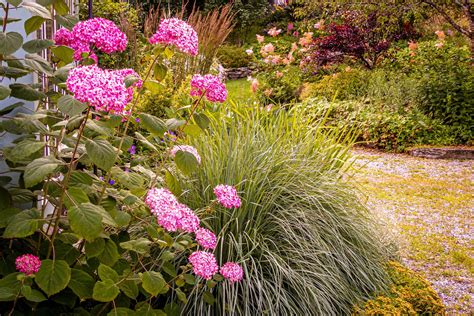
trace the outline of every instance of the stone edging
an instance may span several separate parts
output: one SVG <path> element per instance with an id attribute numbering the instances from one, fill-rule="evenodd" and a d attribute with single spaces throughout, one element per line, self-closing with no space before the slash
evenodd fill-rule
<path id="1" fill-rule="evenodd" d="M 419 148 L 415 148 L 409 149 L 406 151 L 412 156 L 424 158 L 435 159 L 474 159 L 474 148 L 440 148 L 423 147 Z"/>

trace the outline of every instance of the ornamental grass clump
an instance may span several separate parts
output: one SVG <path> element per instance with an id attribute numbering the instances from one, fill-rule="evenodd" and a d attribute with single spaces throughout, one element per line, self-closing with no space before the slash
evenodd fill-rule
<path id="1" fill-rule="evenodd" d="M 369 296 L 372 292 L 385 289 L 390 282 L 384 270 L 384 263 L 389 255 L 383 246 L 370 214 L 358 201 L 353 189 L 342 180 L 342 174 L 348 165 L 349 149 L 354 140 L 350 133 L 324 127 L 322 122 L 309 122 L 295 110 L 291 112 L 248 109 L 239 106 L 226 113 L 214 114 L 207 132 L 201 137 L 189 141 L 198 150 L 203 159 L 194 181 L 182 181 L 182 201 L 194 209 L 215 201 L 214 187 L 222 183 L 233 184 L 240 197 L 239 208 L 227 208 L 226 202 L 206 210 L 202 217 L 212 231 L 220 233 L 215 252 L 219 262 L 243 260 L 242 268 L 245 276 L 241 282 L 212 289 L 196 287 L 185 310 L 192 315 L 224 314 L 229 311 L 236 315 L 337 315 L 350 314 L 353 304 Z M 231 280 L 240 280 L 240 271 L 228 264 L 221 267 L 221 274 Z M 210 290 L 217 299 L 212 306 L 202 300 Z"/>

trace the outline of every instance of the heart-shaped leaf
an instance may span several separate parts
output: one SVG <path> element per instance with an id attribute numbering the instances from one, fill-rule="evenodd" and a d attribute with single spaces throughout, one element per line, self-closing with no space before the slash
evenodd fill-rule
<path id="1" fill-rule="evenodd" d="M 104 281 L 100 281 L 95 284 L 93 290 L 93 299 L 98 301 L 101 302 L 109 302 L 115 299 L 119 293 L 120 291 L 117 285 L 111 280 L 108 279 Z"/>
<path id="2" fill-rule="evenodd" d="M 52 156 L 49 156 L 40 158 L 34 160 L 26 166 L 24 174 L 25 186 L 28 188 L 33 186 L 37 184 L 46 179 L 46 177 L 56 172 L 59 167 L 64 164 L 62 161 L 56 159 Z"/>
<path id="3" fill-rule="evenodd" d="M 99 236 L 103 229 L 102 222 L 101 207 L 90 203 L 83 203 L 79 205 L 72 208 L 68 211 L 68 217 L 71 227 L 73 231 L 81 236 L 88 241 L 93 240 Z"/>
<path id="4" fill-rule="evenodd" d="M 10 32 L 6 33 L 4 32 L 0 32 L 0 54 L 6 55 L 10 55 L 17 51 L 22 45 L 23 43 L 23 39 L 22 35 L 16 32 Z"/>
<path id="5" fill-rule="evenodd" d="M 73 96 L 69 95 L 62 95 L 58 100 L 58 107 L 61 112 L 71 117 L 80 114 L 87 109 L 87 105 L 75 99 Z"/>
<path id="6" fill-rule="evenodd" d="M 32 16 L 32 17 L 26 20 L 24 26 L 27 35 L 37 30 L 41 27 L 45 20 L 45 19 L 39 16 Z"/>
<path id="7" fill-rule="evenodd" d="M 54 45 L 54 41 L 50 40 L 42 39 L 36 39 L 27 42 L 23 44 L 23 48 L 26 52 L 31 53 L 36 53 L 40 52 L 45 49 Z"/>
<path id="8" fill-rule="evenodd" d="M 3 237 L 6 238 L 23 238 L 31 235 L 38 229 L 40 224 L 44 221 L 39 211 L 33 209 L 31 210 L 25 210 L 13 216 L 8 220 L 8 224 L 4 232 Z"/>
<path id="9" fill-rule="evenodd" d="M 161 274 L 161 273 L 154 271 L 148 271 L 143 273 L 141 277 L 142 283 L 142 285 L 145 290 L 146 291 L 153 296 L 157 296 L 165 287 L 166 286 L 166 282 Z"/>
<path id="10" fill-rule="evenodd" d="M 71 278 L 68 287 L 81 299 L 86 299 L 92 297 L 93 289 L 95 282 L 93 278 L 87 273 L 81 270 L 75 269 L 71 269 Z"/>
<path id="11" fill-rule="evenodd" d="M 46 259 L 41 262 L 41 266 L 38 272 L 35 277 L 35 281 L 42 290 L 49 296 L 57 293 L 64 289 L 68 284 L 70 280 L 71 276 L 71 270 L 69 266 L 66 261 L 62 260 L 54 260 Z"/>
<path id="12" fill-rule="evenodd" d="M 195 156 L 189 152 L 178 150 L 176 154 L 174 159 L 177 166 L 185 175 L 189 175 L 195 171 L 196 171 L 199 165 L 199 163 Z"/>
<path id="13" fill-rule="evenodd" d="M 87 153 L 90 158 L 94 164 L 101 168 L 105 170 L 110 170 L 114 164 L 116 155 L 116 150 L 107 140 L 101 139 L 93 139 L 95 140 L 90 140 L 86 142 L 86 147 Z"/>

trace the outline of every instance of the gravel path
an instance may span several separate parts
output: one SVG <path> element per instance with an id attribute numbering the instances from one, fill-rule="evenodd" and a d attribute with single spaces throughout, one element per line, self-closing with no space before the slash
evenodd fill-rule
<path id="1" fill-rule="evenodd" d="M 402 260 L 413 270 L 421 272 L 430 280 L 448 308 L 448 315 L 474 315 L 474 161 L 442 160 L 423 159 L 400 154 L 393 154 L 357 149 L 353 152 L 358 159 L 355 161 L 353 179 L 362 186 L 365 200 L 369 208 L 379 215 L 398 240 L 400 247 Z"/>

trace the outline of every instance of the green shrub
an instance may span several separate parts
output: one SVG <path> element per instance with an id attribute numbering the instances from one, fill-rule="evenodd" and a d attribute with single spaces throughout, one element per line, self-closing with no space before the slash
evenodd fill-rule
<path id="1" fill-rule="evenodd" d="M 190 144 L 196 147 L 203 160 L 194 181 L 181 181 L 184 202 L 195 208 L 215 199 L 211 188 L 220 183 L 235 185 L 244 199 L 240 208 L 232 211 L 220 207 L 204 210 L 206 224 L 212 229 L 223 233 L 216 251 L 221 260 L 245 259 L 245 278 L 241 283 L 211 291 L 217 296 L 215 305 L 209 305 L 201 300 L 207 289 L 197 287 L 187 306 L 189 315 L 225 314 L 228 310 L 237 315 L 313 315 L 348 314 L 357 300 L 365 297 L 375 289 L 384 289 L 387 283 L 382 261 L 387 258 L 386 247 L 382 246 L 369 213 L 357 200 L 354 191 L 341 179 L 349 158 L 348 152 L 353 142 L 352 136 L 337 129 L 326 128 L 322 122 L 315 127 L 297 111 L 265 111 L 253 106 L 248 109 L 239 106 L 229 113 L 221 112 L 212 114 L 209 130 L 200 137 L 190 140 Z"/>
<path id="2" fill-rule="evenodd" d="M 356 307 L 353 315 L 445 315 L 445 308 L 440 298 L 431 286 L 429 282 L 420 275 L 409 269 L 397 262 L 389 262 L 387 266 L 388 273 L 393 284 L 388 295 L 381 295 L 368 301 L 361 307 Z"/>
<path id="3" fill-rule="evenodd" d="M 257 95 L 260 101 L 264 104 L 276 103 L 277 104 L 287 104 L 297 100 L 301 89 L 301 73 L 298 67 L 294 66 L 288 66 L 286 67 L 276 67 L 269 71 L 261 72 L 257 77 L 259 83 L 259 87 L 257 91 Z"/>
<path id="4" fill-rule="evenodd" d="M 93 17 L 101 17 L 110 20 L 119 25 L 122 17 L 127 19 L 127 20 L 133 27 L 138 28 L 139 26 L 139 22 L 138 11 L 132 6 L 127 2 L 118 1 L 110 0 L 101 0 L 93 3 Z M 86 20 L 88 17 L 88 0 L 80 0 L 79 3 L 80 12 L 79 13 L 80 20 Z"/>
<path id="5" fill-rule="evenodd" d="M 380 148 L 393 151 L 402 151 L 411 146 L 418 145 L 451 145 L 456 143 L 453 130 L 454 128 L 443 124 L 440 120 L 430 118 L 420 111 L 415 108 L 409 108 L 405 109 L 401 108 L 397 110 L 379 103 L 364 102 L 358 101 L 339 101 L 329 102 L 324 99 L 308 99 L 301 106 L 308 115 L 313 118 L 319 117 L 330 110 L 327 124 L 341 128 L 347 127 L 357 130 L 359 135 L 358 140 L 364 143 Z"/>
<path id="6" fill-rule="evenodd" d="M 304 87 L 300 97 L 303 100 L 312 97 L 323 97 L 329 99 L 347 100 L 361 98 L 365 97 L 367 94 L 367 87 L 369 71 L 362 69 L 352 69 L 349 71 L 343 71 L 336 73 L 323 76 L 319 81 L 307 83 Z"/>
<path id="7" fill-rule="evenodd" d="M 418 47 L 413 53 L 407 48 L 398 52 L 395 57 L 395 62 L 389 66 L 408 74 L 418 80 L 420 107 L 430 117 L 441 120 L 446 124 L 454 127 L 457 140 L 464 143 L 472 140 L 474 136 L 474 87 L 474 70 L 471 59 L 470 51 L 467 46 L 459 47 L 447 42 L 441 47 L 436 47 L 434 41 L 418 43 Z"/>
<path id="8" fill-rule="evenodd" d="M 334 74 L 323 76 L 322 79 L 316 82 L 307 84 L 303 90 L 301 99 L 312 97 L 323 97 L 327 99 L 348 100 L 368 100 L 373 103 L 378 103 L 395 110 L 406 109 L 410 107 L 416 107 L 418 101 L 419 91 L 419 84 L 417 79 L 398 71 L 391 71 L 383 69 L 370 70 L 348 67 L 347 69 Z"/>
<path id="9" fill-rule="evenodd" d="M 217 58 L 224 68 L 232 68 L 247 67 L 251 62 L 253 58 L 246 53 L 244 48 L 236 46 L 228 45 L 224 45 L 219 48 L 217 54 Z"/>

